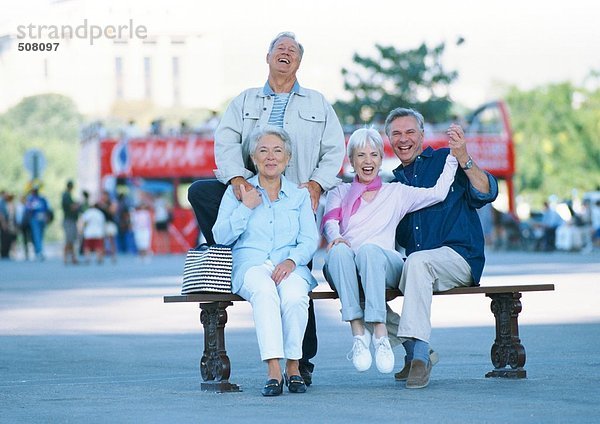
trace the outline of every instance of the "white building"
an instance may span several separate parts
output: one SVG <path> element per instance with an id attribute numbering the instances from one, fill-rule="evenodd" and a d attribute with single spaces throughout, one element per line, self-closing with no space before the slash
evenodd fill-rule
<path id="1" fill-rule="evenodd" d="M 229 43 L 240 43 L 238 39 L 212 20 L 206 9 L 209 2 L 191 2 L 175 0 L 171 2 L 64 0 L 42 5 L 39 9 L 4 15 L 0 24 L 0 113 L 17 104 L 23 97 L 45 93 L 61 93 L 73 99 L 82 113 L 105 117 L 118 102 L 139 102 L 161 108 L 173 107 L 218 109 L 229 99 L 245 87 L 235 83 L 236 78 L 228 78 L 233 69 L 239 71 L 240 57 L 226 57 L 224 53 Z M 257 65 L 249 74 L 259 81 L 265 78 L 266 68 L 259 66 L 268 46 L 268 35 L 265 44 L 248 49 Z M 56 51 L 19 51 L 19 43 L 26 49 L 39 42 L 59 43 Z M 102 37 L 91 40 L 92 26 L 103 31 Z M 75 36 L 69 39 L 71 32 L 75 32 Z"/>

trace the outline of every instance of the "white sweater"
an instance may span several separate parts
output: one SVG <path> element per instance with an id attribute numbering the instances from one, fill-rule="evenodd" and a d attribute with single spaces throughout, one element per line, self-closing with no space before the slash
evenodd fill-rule
<path id="1" fill-rule="evenodd" d="M 399 222 L 407 213 L 424 208 L 443 201 L 446 197 L 453 181 L 457 167 L 457 161 L 452 155 L 448 155 L 444 168 L 434 187 L 428 188 L 421 188 L 409 186 L 401 183 L 384 183 L 372 200 L 368 202 L 362 199 L 360 206 L 355 214 L 351 216 L 345 232 L 340 232 L 339 220 L 330 220 L 326 222 L 323 231 L 328 243 L 337 238 L 342 238 L 349 242 L 353 251 L 357 252 L 362 245 L 368 243 L 377 245 L 384 249 L 395 251 L 395 231 Z M 351 183 L 344 183 L 328 192 L 325 213 L 341 206 L 342 200 L 348 193 L 351 187 Z"/>

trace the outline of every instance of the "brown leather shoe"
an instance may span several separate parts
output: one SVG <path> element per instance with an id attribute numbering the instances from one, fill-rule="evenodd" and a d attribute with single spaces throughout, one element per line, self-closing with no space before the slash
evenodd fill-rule
<path id="1" fill-rule="evenodd" d="M 395 373 L 394 377 L 396 381 L 406 381 L 408 377 L 410 369 L 410 362 L 406 360 L 406 356 L 404 366 L 399 372 Z"/>
<path id="2" fill-rule="evenodd" d="M 426 387 L 429 383 L 430 375 L 432 366 L 429 360 L 426 365 L 422 360 L 413 360 L 411 363 L 410 369 L 406 383 L 406 388 L 411 389 L 415 389 L 422 388 Z"/>
<path id="3" fill-rule="evenodd" d="M 397 372 L 394 376 L 396 381 L 406 381 L 408 377 L 410 369 L 410 362 L 406 360 L 405 356 L 405 362 L 404 366 L 401 371 Z M 439 362 L 439 354 L 431 348 L 429 351 L 429 359 L 432 367 Z"/>

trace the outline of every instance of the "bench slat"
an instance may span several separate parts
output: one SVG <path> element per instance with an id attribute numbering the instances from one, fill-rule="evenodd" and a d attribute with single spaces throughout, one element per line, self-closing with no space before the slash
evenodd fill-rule
<path id="1" fill-rule="evenodd" d="M 480 294 L 517 293 L 537 291 L 551 291 L 555 290 L 554 284 L 534 284 L 534 285 L 488 286 L 461 287 L 442 292 L 435 292 L 434 295 Z M 245 301 L 242 297 L 238 295 L 227 293 L 194 293 L 196 294 L 164 296 L 164 303 L 189 302 L 222 302 Z M 337 294 L 329 289 L 324 291 L 314 291 L 310 293 L 310 297 L 315 300 L 320 299 L 334 299 L 338 298 Z M 386 292 L 386 299 L 390 300 L 403 295 L 398 289 L 388 289 Z"/>

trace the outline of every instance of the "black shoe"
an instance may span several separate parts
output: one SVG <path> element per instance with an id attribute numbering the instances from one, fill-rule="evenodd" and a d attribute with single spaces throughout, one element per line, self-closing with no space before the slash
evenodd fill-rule
<path id="1" fill-rule="evenodd" d="M 305 393 L 307 389 L 305 382 L 301 376 L 297 375 L 293 375 L 289 377 L 284 374 L 285 382 L 288 389 L 290 393 Z"/>
<path id="2" fill-rule="evenodd" d="M 301 378 L 303 379 L 306 386 L 310 386 L 312 383 L 312 374 L 314 367 L 314 365 L 310 363 L 306 363 L 300 362 L 299 365 L 299 369 Z"/>
<path id="3" fill-rule="evenodd" d="M 262 396 L 277 396 L 282 394 L 283 390 L 283 379 L 279 381 L 275 379 L 269 379 L 265 384 L 265 385 L 261 391 Z"/>

